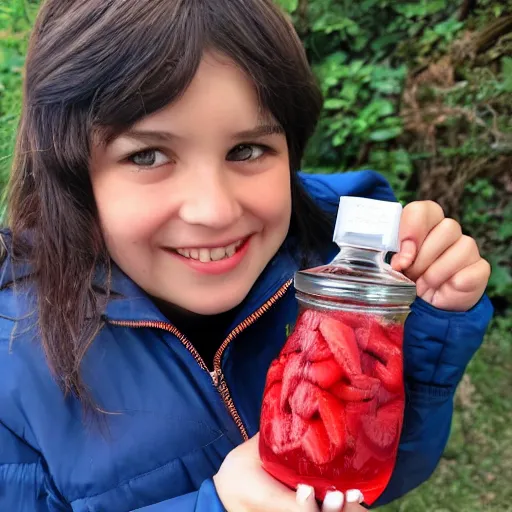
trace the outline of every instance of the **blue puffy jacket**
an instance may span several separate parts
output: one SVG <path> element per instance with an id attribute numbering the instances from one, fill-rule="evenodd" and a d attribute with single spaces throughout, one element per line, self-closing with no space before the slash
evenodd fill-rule
<path id="1" fill-rule="evenodd" d="M 22 278 L 27 269 L 13 268 L 8 256 L 1 268 L 0 285 L 0 511 L 11 512 L 75 511 L 84 512 L 125 512 L 142 508 L 147 512 L 223 511 L 212 480 L 228 452 L 258 431 L 260 409 L 267 368 L 285 341 L 287 324 L 293 324 L 298 310 L 291 282 L 297 263 L 284 245 L 255 284 L 221 349 L 222 357 L 212 374 L 201 364 L 189 342 L 172 326 L 141 289 L 117 270 L 112 285 L 118 295 L 106 306 L 105 323 L 83 362 L 83 375 L 99 405 L 115 414 L 105 415 L 102 429 L 86 424 L 78 401 L 64 398 L 48 370 L 34 327 L 33 304 L 20 288 L 12 289 L 13 273 Z M 437 310 L 418 298 L 407 321 L 404 350 L 407 397 L 404 426 L 393 476 L 379 503 L 391 501 L 425 481 L 435 469 L 448 439 L 452 414 L 454 392 L 471 357 L 479 347 L 492 313 L 490 302 L 485 296 L 469 313 L 453 313 Z M 335 214 L 340 194 L 394 200 L 388 185 L 376 172 L 358 172 L 327 176 L 301 176 L 306 187 L 323 209 Z"/>

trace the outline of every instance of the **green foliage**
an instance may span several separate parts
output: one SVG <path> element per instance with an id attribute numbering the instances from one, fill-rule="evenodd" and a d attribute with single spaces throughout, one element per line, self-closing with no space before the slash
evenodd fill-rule
<path id="1" fill-rule="evenodd" d="M 490 170 L 497 159 L 512 156 L 512 126 L 510 122 L 512 99 L 512 60 L 508 55 L 512 49 L 512 37 L 493 40 L 489 50 L 477 61 L 471 53 L 474 30 L 482 30 L 512 8 L 511 0 L 500 7 L 490 0 L 478 1 L 478 11 L 462 22 L 458 18 L 460 4 L 443 0 L 396 1 L 392 0 L 365 0 L 358 2 L 331 0 L 279 1 L 295 21 L 325 98 L 324 112 L 306 153 L 305 167 L 312 172 L 332 172 L 342 169 L 374 168 L 385 175 L 401 201 L 429 198 L 441 202 L 447 214 L 461 219 L 467 232 L 477 238 L 485 255 L 493 264 L 490 294 L 510 301 L 512 280 L 509 227 L 512 223 L 511 209 L 488 210 L 492 200 L 501 203 L 511 194 L 499 186 L 502 175 Z M 495 190 L 494 196 L 485 198 L 481 194 L 482 186 Z M 458 188 L 452 192 L 456 200 L 445 197 L 446 191 L 455 183 Z M 438 168 L 447 169 L 440 180 Z M 512 167 L 510 163 L 501 165 L 503 169 Z M 480 167 L 467 172 L 478 163 Z"/>
<path id="2" fill-rule="evenodd" d="M 285 10 L 289 12 L 293 12 L 297 9 L 298 5 L 298 0 L 281 0 L 280 4 Z"/>
<path id="3" fill-rule="evenodd" d="M 292 13 L 299 28 L 326 100 L 324 113 L 306 154 L 306 167 L 314 172 L 374 167 L 387 176 L 401 201 L 409 200 L 415 196 L 407 186 L 415 171 L 412 158 L 401 140 L 404 130 L 404 124 L 400 114 L 401 97 L 407 75 L 408 54 L 412 52 L 415 56 L 428 53 L 435 47 L 443 48 L 454 39 L 463 24 L 453 18 L 453 7 L 445 0 L 406 2 L 397 2 L 390 0 L 367 0 L 360 2 L 329 0 L 317 0 L 302 3 L 281 1 L 282 6 Z"/>
<path id="4" fill-rule="evenodd" d="M 3 191 L 7 183 L 19 113 L 21 107 L 22 91 L 22 72 L 27 44 L 27 35 L 31 25 L 31 18 L 29 12 L 33 15 L 37 5 L 30 6 L 21 0 L 14 0 L 6 5 L 0 4 L 0 186 Z"/>
<path id="5" fill-rule="evenodd" d="M 500 200 L 499 190 L 488 179 L 479 179 L 467 185 L 463 211 L 463 224 L 474 227 L 472 234 L 480 240 L 483 251 L 489 254 L 489 260 L 492 266 L 493 270 L 489 284 L 489 292 L 492 296 L 504 298 L 511 305 L 512 303 L 512 201 L 506 199 Z"/>

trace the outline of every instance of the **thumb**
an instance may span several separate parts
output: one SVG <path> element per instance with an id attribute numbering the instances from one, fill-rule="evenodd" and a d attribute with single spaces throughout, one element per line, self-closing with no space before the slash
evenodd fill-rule
<path id="1" fill-rule="evenodd" d="M 402 213 L 399 231 L 400 250 L 393 258 L 391 262 L 392 267 L 396 270 L 401 271 L 407 270 L 414 262 L 417 256 L 419 250 L 431 230 L 445 217 L 442 208 L 437 204 L 430 201 L 416 201 L 405 206 Z"/>
<path id="2" fill-rule="evenodd" d="M 245 455 L 254 455 L 259 453 L 259 432 L 250 438 L 239 446 L 238 449 L 239 453 L 243 453 Z"/>
<path id="3" fill-rule="evenodd" d="M 405 270 L 410 267 L 413 263 L 415 259 L 418 252 L 418 248 L 417 243 L 411 239 L 407 239 L 400 242 L 400 249 L 398 253 L 394 255 L 391 261 L 391 265 L 394 270 L 401 271 Z"/>

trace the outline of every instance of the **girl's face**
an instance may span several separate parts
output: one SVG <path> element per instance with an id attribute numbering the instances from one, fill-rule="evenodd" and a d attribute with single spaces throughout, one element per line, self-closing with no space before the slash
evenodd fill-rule
<path id="1" fill-rule="evenodd" d="M 191 84 L 180 99 L 162 110 L 146 117 L 106 146 L 99 143 L 92 148 L 91 179 L 105 239 L 111 257 L 119 267 L 150 295 L 159 300 L 199 314 L 216 314 L 233 308 L 243 300 L 267 264 L 276 253 L 288 233 L 291 214 L 290 170 L 286 137 L 277 122 L 261 111 L 255 89 L 247 76 L 228 59 L 216 54 L 206 54 Z"/>

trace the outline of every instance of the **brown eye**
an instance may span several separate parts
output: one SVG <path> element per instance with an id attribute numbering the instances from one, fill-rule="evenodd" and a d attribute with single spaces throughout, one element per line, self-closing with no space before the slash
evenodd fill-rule
<path id="1" fill-rule="evenodd" d="M 263 146 L 247 144 L 242 144 L 235 147 L 228 155 L 227 160 L 230 161 L 246 161 L 255 160 L 261 157 L 265 153 L 265 149 Z"/>
<path id="2" fill-rule="evenodd" d="M 148 149 L 137 153 L 128 158 L 134 164 L 140 167 L 144 167 L 155 168 L 165 164 L 169 162 L 169 160 L 165 154 L 160 151 L 152 149 Z"/>

